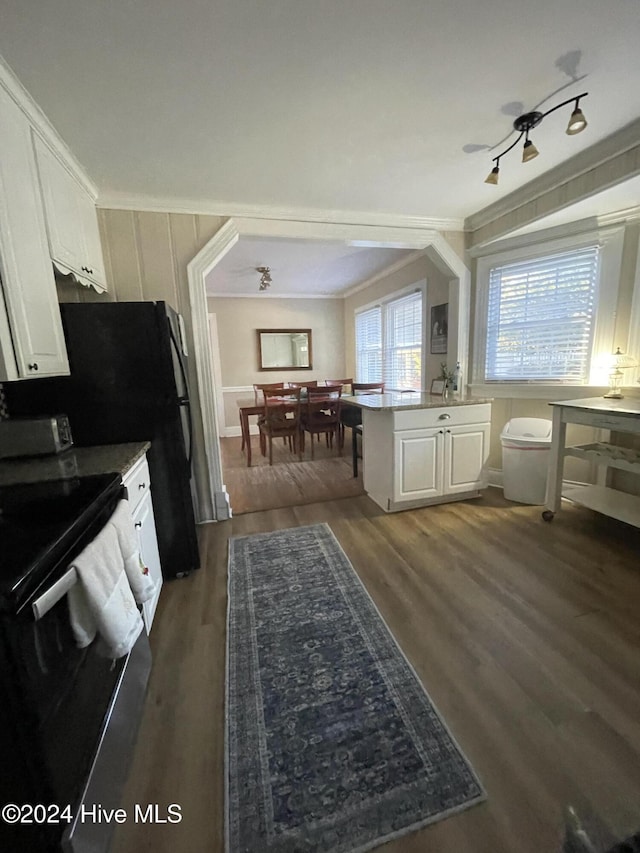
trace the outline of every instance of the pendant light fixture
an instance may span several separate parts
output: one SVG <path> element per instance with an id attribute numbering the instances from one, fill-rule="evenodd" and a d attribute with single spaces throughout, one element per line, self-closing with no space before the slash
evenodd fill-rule
<path id="1" fill-rule="evenodd" d="M 524 135 L 525 139 L 522 155 L 522 162 L 526 163 L 538 156 L 539 152 L 529 136 L 530 131 L 539 125 L 546 116 L 567 104 L 574 103 L 574 107 L 566 131 L 567 135 L 574 135 L 585 129 L 587 122 L 579 104 L 580 100 L 589 94 L 584 93 L 576 97 L 568 99 L 545 112 L 534 111 L 521 115 L 513 121 L 513 128 L 520 133 L 517 139 L 507 148 L 493 159 L 494 166 L 484 182 L 493 185 L 498 185 L 500 159 L 517 145 Z"/>
<path id="2" fill-rule="evenodd" d="M 259 285 L 259 291 L 265 291 L 270 287 L 272 280 L 270 272 L 270 268 L 265 266 L 260 266 L 255 269 L 261 274 Z"/>

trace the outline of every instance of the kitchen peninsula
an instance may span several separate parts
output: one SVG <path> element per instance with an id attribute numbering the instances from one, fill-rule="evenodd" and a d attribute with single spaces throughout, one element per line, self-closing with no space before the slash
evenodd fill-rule
<path id="1" fill-rule="evenodd" d="M 489 452 L 491 401 L 487 399 L 444 400 L 440 397 L 420 392 L 390 392 L 343 398 L 343 405 L 355 405 L 362 409 L 363 433 L 364 487 L 368 494 L 386 513 L 434 504 L 477 497 L 480 489 L 486 487 L 486 465 Z"/>

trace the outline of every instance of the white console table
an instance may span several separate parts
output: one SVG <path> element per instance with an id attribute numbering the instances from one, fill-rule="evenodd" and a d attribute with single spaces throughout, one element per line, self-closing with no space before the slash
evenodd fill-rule
<path id="1" fill-rule="evenodd" d="M 607 399 L 598 397 L 550 403 L 553 407 L 553 428 L 545 506 L 542 516 L 546 521 L 551 521 L 560 508 L 562 497 L 640 528 L 640 498 L 609 487 L 601 482 L 596 485 L 575 485 L 563 488 L 563 469 L 565 455 L 592 460 L 603 466 L 640 473 L 640 452 L 624 448 L 605 442 L 600 442 L 570 447 L 565 447 L 566 429 L 567 422 L 621 432 L 640 434 L 640 401 L 632 399 Z"/>

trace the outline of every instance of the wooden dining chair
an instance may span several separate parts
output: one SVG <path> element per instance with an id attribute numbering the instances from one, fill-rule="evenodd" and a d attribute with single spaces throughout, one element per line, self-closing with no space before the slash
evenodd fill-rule
<path id="1" fill-rule="evenodd" d="M 302 439 L 301 430 L 300 389 L 267 389 L 263 389 L 264 407 L 264 414 L 259 426 L 261 437 L 261 449 L 265 456 L 264 442 L 268 440 L 269 450 L 269 465 L 274 464 L 272 459 L 273 453 L 272 444 L 274 438 L 282 437 L 285 441 L 292 441 L 294 453 L 297 450 L 299 459 L 302 460 Z"/>
<path id="2" fill-rule="evenodd" d="M 342 450 L 340 440 L 340 416 L 342 385 L 308 388 L 307 397 L 302 416 L 302 428 L 303 448 L 304 450 L 304 433 L 309 432 L 311 439 L 311 459 L 314 460 L 314 435 L 326 434 L 329 445 L 333 446 L 334 437 L 339 455 Z"/>
<path id="3" fill-rule="evenodd" d="M 383 382 L 376 382 L 372 383 L 352 383 L 353 395 L 356 396 L 359 394 L 384 393 L 385 383 Z"/>
<path id="4" fill-rule="evenodd" d="M 255 406 L 263 404 L 263 399 L 262 392 L 265 390 L 281 390 L 286 387 L 284 382 L 277 382 L 273 383 L 269 383 L 253 384 L 254 398 Z M 264 437 L 262 433 L 260 433 L 260 444 L 264 456 Z M 245 442 L 244 434 L 242 437 L 241 450 L 244 450 Z M 264 416 L 261 413 L 258 417 L 258 427 Z"/>
<path id="5" fill-rule="evenodd" d="M 341 411 L 341 436 L 340 434 L 341 445 L 344 446 L 345 436 L 345 428 L 348 427 L 353 430 L 356 427 L 362 427 L 362 412 L 359 407 L 351 405 L 343 405 Z M 385 382 L 373 383 L 360 383 L 352 382 L 352 386 L 353 396 L 375 393 L 384 393 Z M 354 476 L 357 476 L 357 463 L 355 455 L 354 458 Z M 356 437 L 352 435 L 352 442 L 356 441 Z M 362 435 L 361 430 L 358 434 Z"/>
<path id="6" fill-rule="evenodd" d="M 326 387 L 327 386 L 342 385 L 342 395 L 352 395 L 353 378 L 346 378 L 344 379 L 325 379 L 324 383 Z"/>
<path id="7" fill-rule="evenodd" d="M 309 381 L 293 382 L 289 382 L 288 385 L 289 388 L 298 388 L 302 390 L 305 390 L 309 388 L 316 388 L 318 385 L 318 380 L 307 380 Z"/>
<path id="8" fill-rule="evenodd" d="M 286 387 L 284 382 L 271 383 L 253 384 L 255 404 L 258 405 L 263 403 L 264 399 L 262 393 L 265 390 L 281 390 Z"/>

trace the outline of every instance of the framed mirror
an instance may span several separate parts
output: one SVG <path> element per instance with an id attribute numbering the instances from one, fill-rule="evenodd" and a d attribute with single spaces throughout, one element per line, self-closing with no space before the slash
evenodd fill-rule
<path id="1" fill-rule="evenodd" d="M 259 370 L 312 370 L 312 338 L 311 329 L 257 329 L 258 342 Z"/>

